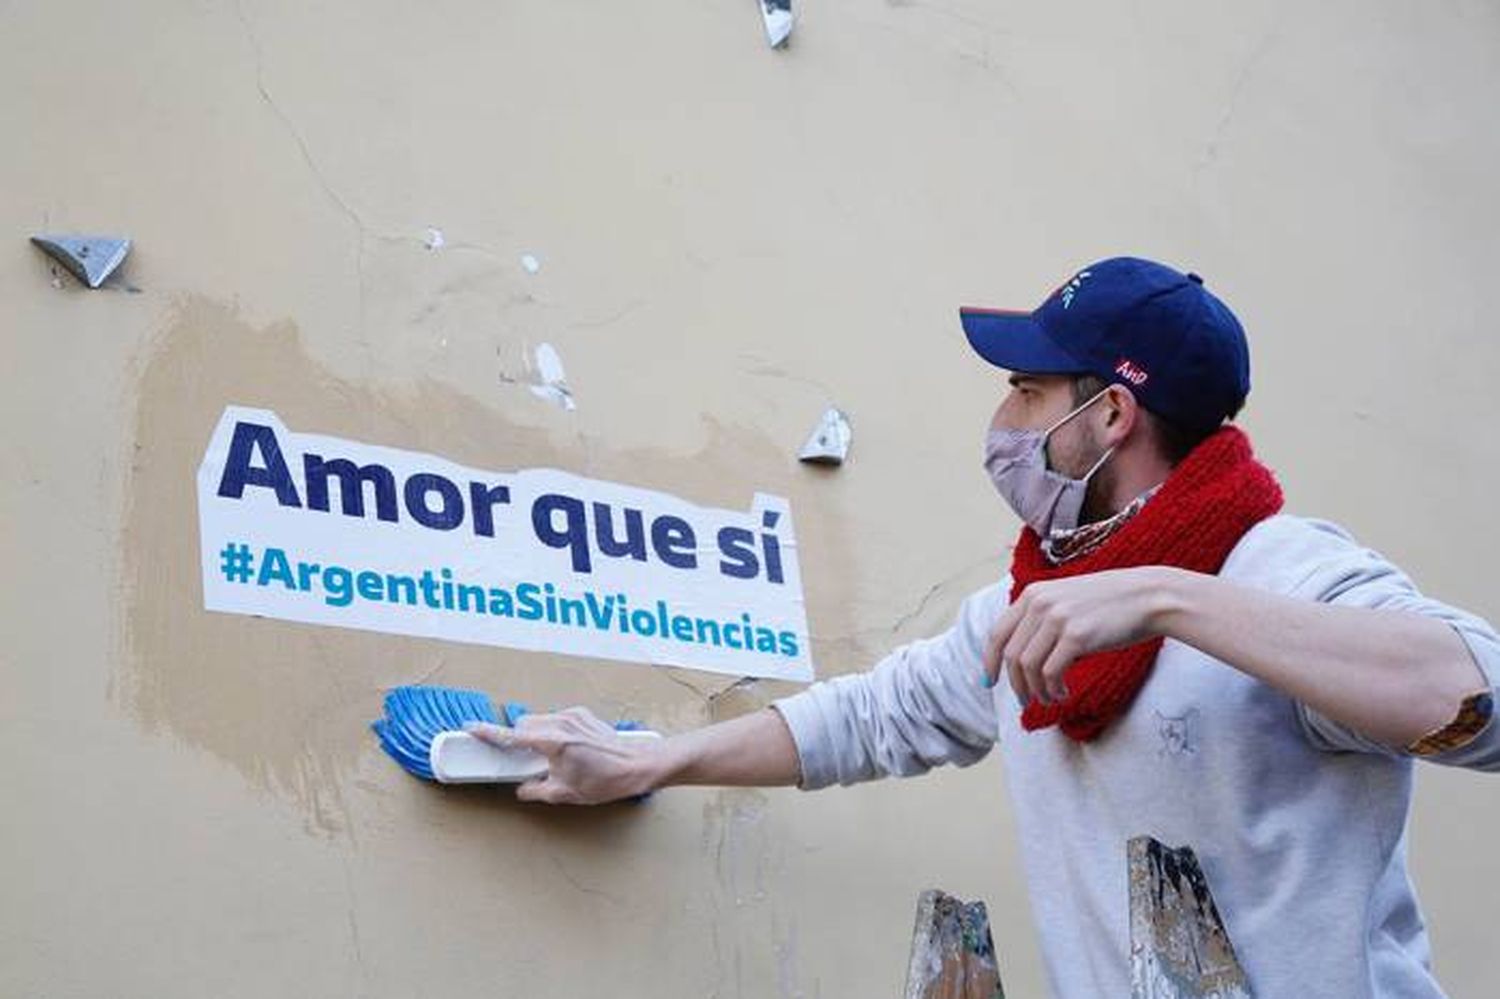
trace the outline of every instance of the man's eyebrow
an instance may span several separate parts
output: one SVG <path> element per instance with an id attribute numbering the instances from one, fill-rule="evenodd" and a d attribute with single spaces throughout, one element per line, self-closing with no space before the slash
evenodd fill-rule
<path id="1" fill-rule="evenodd" d="M 1029 383 L 1033 383 L 1037 380 L 1033 376 L 1019 373 L 1012 373 L 1008 378 L 1008 383 L 1013 387 L 1019 387 L 1024 384 Z"/>

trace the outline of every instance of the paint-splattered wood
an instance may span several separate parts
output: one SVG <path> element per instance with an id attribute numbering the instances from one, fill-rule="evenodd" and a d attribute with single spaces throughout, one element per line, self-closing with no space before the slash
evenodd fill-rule
<path id="1" fill-rule="evenodd" d="M 1132 999 L 1250 999 L 1253 995 L 1195 855 L 1190 848 L 1171 849 L 1150 837 L 1137 837 L 1128 842 Z"/>
<path id="2" fill-rule="evenodd" d="M 922 892 L 919 901 L 904 999 L 1004 999 L 986 908 L 983 902 L 965 903 L 937 889 Z"/>

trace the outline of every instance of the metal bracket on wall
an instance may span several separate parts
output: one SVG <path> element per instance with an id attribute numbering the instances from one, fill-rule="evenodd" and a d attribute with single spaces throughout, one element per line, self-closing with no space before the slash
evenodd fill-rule
<path id="1" fill-rule="evenodd" d="M 789 38 L 794 22 L 791 4 L 791 0 L 761 0 L 762 10 L 768 42 L 773 49 L 783 47 Z"/>
<path id="2" fill-rule="evenodd" d="M 852 437 L 852 429 L 845 413 L 836 408 L 830 407 L 824 413 L 806 441 L 798 455 L 800 461 L 818 464 L 840 465 L 846 460 Z"/>
<path id="3" fill-rule="evenodd" d="M 32 242 L 65 267 L 90 289 L 97 289 L 125 258 L 132 246 L 131 239 L 123 237 L 91 236 L 36 235 L 31 237 Z"/>

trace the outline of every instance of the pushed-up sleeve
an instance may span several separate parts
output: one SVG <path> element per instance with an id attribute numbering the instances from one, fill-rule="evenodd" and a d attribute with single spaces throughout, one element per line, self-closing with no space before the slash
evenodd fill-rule
<path id="1" fill-rule="evenodd" d="M 1008 587 L 1000 583 L 971 595 L 962 603 L 955 625 L 939 636 L 905 645 L 888 655 L 867 672 L 836 677 L 774 704 L 791 730 L 801 764 L 801 787 L 809 791 L 836 783 L 846 785 L 888 776 L 911 776 L 944 764 L 971 765 L 986 756 L 998 737 L 993 690 L 981 685 L 982 654 L 986 638 L 1005 606 Z"/>
<path id="2" fill-rule="evenodd" d="M 1379 554 L 1361 546 L 1335 526 L 1317 524 L 1325 536 L 1316 566 L 1293 595 L 1336 605 L 1409 612 L 1425 615 L 1448 624 L 1463 642 L 1483 677 L 1449 724 L 1401 750 L 1374 741 L 1304 705 L 1298 706 L 1304 731 L 1317 747 L 1333 751 L 1355 751 L 1416 756 L 1437 763 L 1487 771 L 1500 771 L 1500 726 L 1494 719 L 1495 698 L 1500 684 L 1500 640 L 1491 624 L 1474 615 L 1423 595 L 1405 574 Z M 1421 662 L 1412 662 L 1412 669 L 1421 669 Z"/>

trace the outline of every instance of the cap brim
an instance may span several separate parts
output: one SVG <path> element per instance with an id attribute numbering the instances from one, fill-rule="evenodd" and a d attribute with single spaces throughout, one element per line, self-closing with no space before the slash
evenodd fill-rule
<path id="1" fill-rule="evenodd" d="M 1031 374 L 1076 374 L 1088 369 L 1051 340 L 1028 312 L 982 308 L 965 307 L 960 309 L 961 324 L 971 346 L 984 360 L 1003 369 Z"/>

